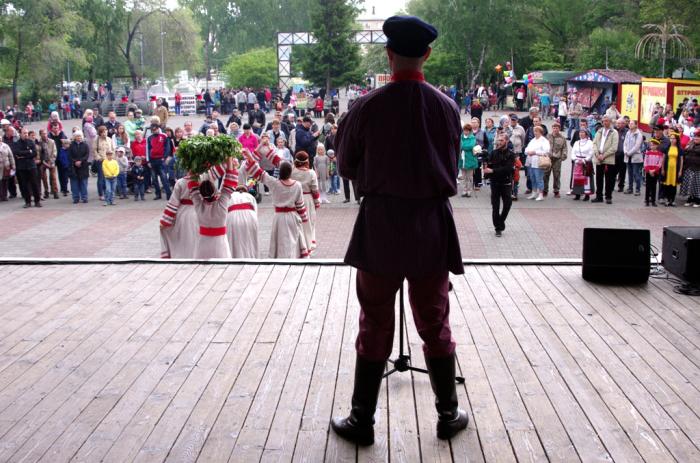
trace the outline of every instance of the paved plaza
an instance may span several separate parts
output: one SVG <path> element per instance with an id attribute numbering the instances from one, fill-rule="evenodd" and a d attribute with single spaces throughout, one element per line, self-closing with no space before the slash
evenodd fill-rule
<path id="1" fill-rule="evenodd" d="M 663 226 L 700 226 L 700 209 L 682 207 L 683 201 L 675 208 L 645 208 L 642 197 L 614 193 L 614 205 L 585 203 L 563 195 L 558 199 L 551 196 L 541 202 L 527 201 L 524 195 L 524 181 L 520 181 L 520 201 L 514 202 L 503 238 L 495 238 L 491 221 L 490 191 L 487 185 L 472 198 L 455 197 L 451 200 L 459 233 L 463 256 L 468 259 L 489 258 L 519 259 L 528 258 L 579 258 L 581 253 L 583 227 L 642 228 L 651 229 L 653 245 L 660 247 Z M 70 197 L 45 200 L 43 208 L 22 209 L 22 199 L 16 199 L 0 204 L 0 257 L 59 257 L 154 258 L 159 256 L 159 241 L 158 222 L 166 201 L 154 201 L 149 194 L 144 203 L 118 199 L 117 206 L 107 208 L 97 199 L 95 178 L 90 178 L 90 203 L 73 205 Z M 329 197 L 331 204 L 324 204 L 318 213 L 317 234 L 319 244 L 314 258 L 343 258 L 359 206 L 354 202 L 343 204 L 343 194 Z M 260 257 L 266 257 L 273 214 L 270 196 L 264 196 L 259 211 Z M 201 123 L 201 115 L 195 118 L 173 117 L 169 125 L 173 127 L 181 126 L 187 118 L 193 120 L 196 129 Z M 566 162 L 563 171 L 563 183 L 569 183 L 570 163 Z M 64 130 L 68 133 L 79 121 L 64 121 Z M 33 123 L 32 128 L 38 129 L 41 125 Z"/>

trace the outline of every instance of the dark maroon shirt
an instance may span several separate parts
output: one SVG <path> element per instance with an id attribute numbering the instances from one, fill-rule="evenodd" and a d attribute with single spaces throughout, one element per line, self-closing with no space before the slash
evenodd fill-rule
<path id="1" fill-rule="evenodd" d="M 364 197 L 345 259 L 346 263 L 364 271 L 381 275 L 412 277 L 422 277 L 448 270 L 456 274 L 463 273 L 459 244 L 449 198 L 457 193 L 457 160 L 459 152 L 461 125 L 458 109 L 454 102 L 430 85 L 414 78 L 393 82 L 358 99 L 340 123 L 335 142 L 340 175 L 357 181 L 360 194 Z"/>

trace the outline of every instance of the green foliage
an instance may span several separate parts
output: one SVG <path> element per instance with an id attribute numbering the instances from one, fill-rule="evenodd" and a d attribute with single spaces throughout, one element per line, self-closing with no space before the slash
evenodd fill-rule
<path id="1" fill-rule="evenodd" d="M 359 46 L 353 42 L 355 30 L 355 19 L 358 13 L 358 6 L 352 0 L 316 0 L 311 11 L 311 31 L 319 43 L 310 46 L 306 52 L 302 54 L 301 66 L 305 78 L 317 85 L 323 85 L 329 92 L 331 87 L 339 86 L 358 81 L 362 78 L 362 72 L 360 66 Z"/>
<path id="2" fill-rule="evenodd" d="M 198 175 L 208 172 L 211 167 L 223 164 L 228 158 L 233 157 L 242 161 L 242 146 L 238 141 L 231 137 L 224 135 L 219 135 L 214 137 L 201 135 L 197 135 L 181 142 L 178 148 L 177 155 L 178 169 Z"/>
<path id="3" fill-rule="evenodd" d="M 547 41 L 540 42 L 535 42 L 531 45 L 530 50 L 533 61 L 531 64 L 531 69 L 544 70 L 560 70 L 565 69 L 563 53 L 556 51 L 551 42 Z"/>
<path id="4" fill-rule="evenodd" d="M 454 76 L 461 73 L 460 57 L 454 53 L 436 50 L 431 53 L 429 60 L 425 63 L 424 70 L 426 80 L 435 85 L 445 85 L 449 86 L 455 83 Z"/>
<path id="5" fill-rule="evenodd" d="M 580 48 L 577 55 L 577 67 L 581 69 L 605 68 L 607 52 L 607 66 L 611 69 L 625 69 L 644 74 L 653 74 L 656 63 L 651 63 L 636 58 L 634 52 L 635 45 L 639 37 L 631 31 L 612 29 L 595 28 L 590 34 Z"/>
<path id="6" fill-rule="evenodd" d="M 231 56 L 223 69 L 228 85 L 238 88 L 241 87 L 251 87 L 255 88 L 268 87 L 275 87 L 277 82 L 276 55 L 275 49 L 271 48 L 258 48 L 242 54 Z"/>
<path id="7" fill-rule="evenodd" d="M 367 45 L 365 51 L 362 55 L 360 67 L 363 72 L 367 75 L 385 74 L 390 72 L 388 60 L 384 45 L 374 44 L 372 45 Z"/>

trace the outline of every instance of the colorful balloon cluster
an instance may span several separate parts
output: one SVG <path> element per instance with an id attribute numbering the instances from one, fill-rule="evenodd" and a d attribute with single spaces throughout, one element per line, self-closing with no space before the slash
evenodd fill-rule
<path id="1" fill-rule="evenodd" d="M 515 74 L 512 69 L 512 65 L 509 60 L 506 64 L 506 69 L 504 70 L 501 64 L 496 65 L 494 69 L 498 75 L 503 71 L 503 77 L 507 85 L 508 84 L 512 84 L 515 79 Z"/>

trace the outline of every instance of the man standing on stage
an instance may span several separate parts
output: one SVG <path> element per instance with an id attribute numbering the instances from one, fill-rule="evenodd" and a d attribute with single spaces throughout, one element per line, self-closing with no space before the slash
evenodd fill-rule
<path id="1" fill-rule="evenodd" d="M 350 416 L 331 420 L 331 426 L 339 436 L 361 445 L 371 445 L 374 441 L 374 415 L 386 361 L 391 354 L 394 332 L 394 301 L 404 278 L 408 280 L 410 302 L 416 327 L 424 343 L 423 348 L 438 413 L 437 436 L 447 440 L 467 426 L 468 416 L 458 405 L 455 378 L 455 346 L 449 323 L 448 274 L 464 274 L 457 233 L 449 198 L 457 194 L 457 161 L 459 153 L 461 126 L 458 109 L 453 101 L 425 82 L 422 69 L 431 52 L 430 44 L 437 36 L 436 28 L 415 17 L 395 16 L 384 22 L 383 30 L 387 37 L 387 53 L 392 73 L 392 82 L 356 100 L 339 127 L 336 144 L 340 175 L 357 182 L 360 195 L 364 197 L 345 259 L 346 263 L 357 268 L 357 294 L 361 309 L 356 349 L 355 381 Z M 387 133 L 401 133 L 401 137 L 386 137 Z"/>

